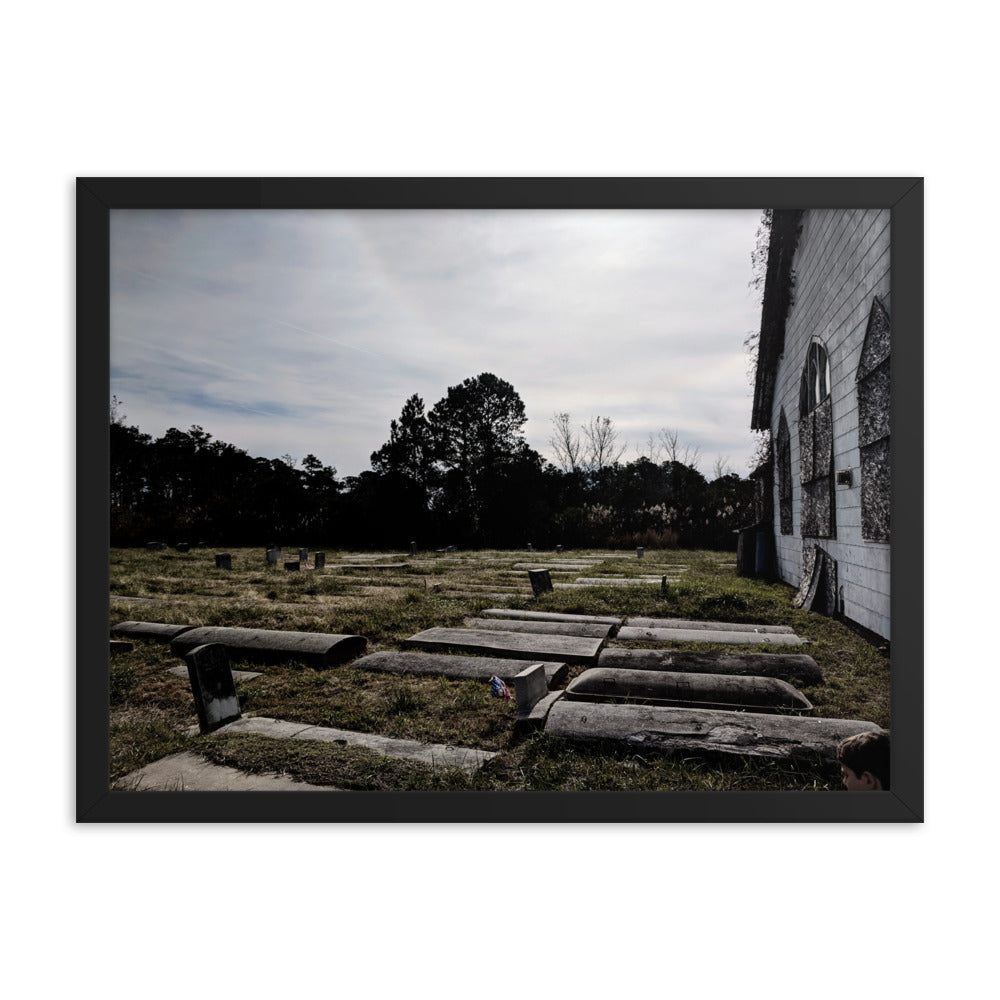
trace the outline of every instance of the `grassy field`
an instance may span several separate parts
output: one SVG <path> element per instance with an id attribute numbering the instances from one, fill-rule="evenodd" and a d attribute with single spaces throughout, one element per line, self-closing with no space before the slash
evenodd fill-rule
<path id="1" fill-rule="evenodd" d="M 733 554 L 684 550 L 650 551 L 639 561 L 634 552 L 574 551 L 560 555 L 502 551 L 381 555 L 404 568 L 373 569 L 350 565 L 351 553 L 328 552 L 326 570 L 293 573 L 267 563 L 261 549 L 230 549 L 233 570 L 215 569 L 214 550 L 166 551 L 115 549 L 110 552 L 111 625 L 127 620 L 354 634 L 367 638 L 367 652 L 398 649 L 411 634 L 435 626 L 455 626 L 484 608 L 503 606 L 585 614 L 640 615 L 789 625 L 812 644 L 805 649 L 822 667 L 824 683 L 811 687 L 797 684 L 822 717 L 862 719 L 889 727 L 889 656 L 836 621 L 791 608 L 792 588 L 737 577 Z M 248 772 L 282 772 L 306 782 L 362 790 L 839 790 L 839 772 L 826 767 L 720 756 L 716 759 L 665 757 L 612 745 L 575 745 L 541 733 L 514 735 L 514 703 L 494 698 L 482 682 L 378 674 L 347 665 L 319 671 L 299 664 L 251 667 L 264 675 L 236 686 L 243 714 L 495 751 L 499 755 L 473 775 L 386 758 L 361 748 L 308 741 L 273 740 L 259 735 L 188 736 L 185 730 L 198 724 L 188 680 L 167 670 L 183 663 L 162 643 L 136 642 L 134 650 L 111 659 L 111 781 L 168 754 L 185 748 Z M 533 599 L 526 573 L 512 564 L 552 560 L 601 559 L 591 568 L 551 573 L 555 583 L 602 574 L 633 576 L 671 574 L 676 566 L 687 568 L 664 595 L 658 585 L 561 589 Z M 722 647 L 701 643 L 670 646 L 706 650 Z M 296 559 L 297 552 L 286 549 L 284 559 Z"/>

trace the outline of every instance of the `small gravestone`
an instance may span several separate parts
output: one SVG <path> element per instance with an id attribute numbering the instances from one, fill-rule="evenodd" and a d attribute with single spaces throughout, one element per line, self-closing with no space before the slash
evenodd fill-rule
<path id="1" fill-rule="evenodd" d="M 286 571 L 300 571 L 300 562 L 296 561 L 288 562 L 287 561 L 283 564 Z"/>
<path id="2" fill-rule="evenodd" d="M 668 579 L 665 575 L 661 577 L 661 591 L 663 595 L 669 595 Z"/>
<path id="3" fill-rule="evenodd" d="M 458 549 L 456 545 L 448 545 L 446 551 L 448 553 L 457 553 Z"/>
<path id="4" fill-rule="evenodd" d="M 304 548 L 299 548 L 299 562 L 303 564 L 308 564 L 308 550 Z"/>
<path id="5" fill-rule="evenodd" d="M 410 541 L 410 551 L 409 553 L 411 557 L 417 555 L 417 545 L 416 541 Z"/>
<path id="6" fill-rule="evenodd" d="M 561 544 L 557 544 L 556 547 L 556 551 L 557 553 L 561 553 L 563 552 L 563 548 Z"/>
<path id="7" fill-rule="evenodd" d="M 534 596 L 537 597 L 545 593 L 553 591 L 549 570 L 538 570 L 528 571 L 529 578 Z"/>
<path id="8" fill-rule="evenodd" d="M 155 551 L 159 549 L 159 542 L 146 542 L 146 549 L 149 551 Z"/>
<path id="9" fill-rule="evenodd" d="M 638 559 L 644 558 L 644 547 L 637 547 L 636 554 Z"/>
<path id="10" fill-rule="evenodd" d="M 516 675 L 514 679 L 515 695 L 518 714 L 527 714 L 534 706 L 540 700 L 548 694 L 548 684 L 543 664 L 537 663 L 526 668 Z"/>
<path id="11" fill-rule="evenodd" d="M 231 554 L 227 553 L 222 554 L 217 554 L 215 557 L 215 562 L 216 568 L 230 570 L 232 569 Z"/>
<path id="12" fill-rule="evenodd" d="M 529 552 L 533 551 L 533 547 L 531 542 L 527 543 L 527 549 Z"/>
<path id="13" fill-rule="evenodd" d="M 266 557 L 268 564 L 276 565 L 280 558 L 281 553 L 279 549 L 270 548 L 266 550 Z"/>
<path id="14" fill-rule="evenodd" d="M 314 563 L 315 569 L 321 569 L 325 568 L 325 552 L 316 552 L 314 556 Z"/>
<path id="15" fill-rule="evenodd" d="M 176 550 L 181 553 L 185 553 L 189 551 L 190 547 L 189 543 L 182 542 L 176 544 Z"/>
<path id="16" fill-rule="evenodd" d="M 196 647 L 185 655 L 201 733 L 205 734 L 241 717 L 240 710 L 226 646 L 220 643 L 210 643 Z"/>
<path id="17" fill-rule="evenodd" d="M 202 541 L 198 542 L 196 547 L 200 549 L 204 549 L 208 547 L 207 543 Z"/>

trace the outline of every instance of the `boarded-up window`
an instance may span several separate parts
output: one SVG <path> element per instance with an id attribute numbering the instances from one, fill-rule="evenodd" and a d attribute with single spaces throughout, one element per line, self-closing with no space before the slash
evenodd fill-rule
<path id="1" fill-rule="evenodd" d="M 780 530 L 782 534 L 791 534 L 793 530 L 792 503 L 792 488 L 790 434 L 783 407 L 780 412 L 778 431 L 776 437 L 777 444 L 778 488 L 780 523 Z"/>
<path id="2" fill-rule="evenodd" d="M 859 408 L 859 442 L 861 461 L 861 503 L 862 537 L 867 540 L 888 542 L 890 538 L 891 469 L 890 464 L 890 317 L 882 301 L 875 296 L 870 313 L 856 378 Z"/>
<path id="3" fill-rule="evenodd" d="M 800 445 L 800 475 L 802 486 L 802 537 L 835 537 L 835 509 L 833 489 L 833 434 L 832 403 L 830 395 L 830 367 L 827 351 L 820 342 L 814 340 L 809 347 L 801 381 L 799 433 Z"/>

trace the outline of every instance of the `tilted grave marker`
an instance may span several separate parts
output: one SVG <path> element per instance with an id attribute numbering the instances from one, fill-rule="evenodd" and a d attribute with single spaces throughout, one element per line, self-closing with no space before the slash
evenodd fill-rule
<path id="1" fill-rule="evenodd" d="M 231 554 L 227 553 L 216 554 L 215 559 L 215 564 L 216 568 L 230 570 L 232 569 Z"/>
<path id="2" fill-rule="evenodd" d="M 241 714 L 225 645 L 210 643 L 194 647 L 184 655 L 192 688 L 201 733 L 208 733 L 227 723 L 240 718 Z"/>
<path id="3" fill-rule="evenodd" d="M 269 565 L 276 565 L 280 559 L 281 555 L 281 550 L 272 548 L 266 550 L 266 559 Z"/>
<path id="4" fill-rule="evenodd" d="M 553 590 L 550 574 L 546 568 L 539 570 L 529 570 L 528 574 L 533 593 L 535 597 L 540 596 Z"/>
<path id="5" fill-rule="evenodd" d="M 636 554 L 638 559 L 644 558 L 644 547 L 637 547 Z"/>
<path id="6" fill-rule="evenodd" d="M 299 562 L 302 564 L 308 564 L 308 550 L 304 548 L 299 548 Z"/>
<path id="7" fill-rule="evenodd" d="M 176 544 L 176 551 L 183 553 L 187 553 L 190 549 L 190 544 L 185 542 L 181 542 Z"/>
<path id="8" fill-rule="evenodd" d="M 325 562 L 326 556 L 324 552 L 316 552 L 314 556 L 314 566 L 316 570 L 325 568 Z"/>
<path id="9" fill-rule="evenodd" d="M 410 549 L 409 553 L 411 557 L 417 555 L 418 553 L 417 545 L 416 541 L 410 541 Z"/>

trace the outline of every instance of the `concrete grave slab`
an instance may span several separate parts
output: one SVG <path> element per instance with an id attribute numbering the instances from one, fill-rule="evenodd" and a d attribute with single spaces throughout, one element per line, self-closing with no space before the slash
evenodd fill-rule
<path id="1" fill-rule="evenodd" d="M 532 621 L 511 619 L 489 618 L 468 618 L 463 621 L 464 627 L 475 629 L 486 629 L 496 631 L 520 632 L 529 634 L 572 635 L 594 638 L 608 638 L 614 626 L 605 624 L 570 622 Z"/>
<path id="2" fill-rule="evenodd" d="M 753 623 L 735 623 L 678 619 L 670 619 L 648 618 L 631 616 L 625 619 L 624 625 L 632 627 L 666 629 L 674 628 L 687 629 L 703 629 L 721 631 L 743 631 L 761 633 L 795 635 L 794 630 L 790 626 L 757 624 Z"/>
<path id="3" fill-rule="evenodd" d="M 599 656 L 598 666 L 604 668 L 743 675 L 773 677 L 812 685 L 822 683 L 822 671 L 813 657 L 800 654 L 742 653 L 714 651 L 660 650 L 605 648 Z"/>
<path id="4" fill-rule="evenodd" d="M 881 732 L 880 728 L 872 722 L 670 707 L 569 701 L 564 697 L 554 704 L 548 714 L 545 730 L 564 738 L 584 741 L 611 740 L 624 743 L 635 749 L 690 754 L 727 754 L 762 757 L 779 760 L 794 759 L 821 760 L 835 766 L 837 745 L 846 737 L 862 732 Z"/>
<path id="5" fill-rule="evenodd" d="M 183 656 L 196 646 L 208 643 L 223 643 L 232 659 L 273 664 L 297 660 L 320 669 L 341 663 L 364 653 L 367 643 L 362 636 L 288 631 L 215 627 L 198 627 L 183 632 L 171 641 L 171 651 L 174 655 Z"/>
<path id="6" fill-rule="evenodd" d="M 117 791 L 176 791 L 180 792 L 225 791 L 314 791 L 327 792 L 340 790 L 330 786 L 320 786 L 296 781 L 285 775 L 271 774 L 249 774 L 227 766 L 217 765 L 194 753 L 184 751 L 154 762 L 119 779 L 112 787 Z"/>
<path id="7" fill-rule="evenodd" d="M 730 644 L 786 645 L 793 646 L 806 644 L 804 640 L 793 634 L 749 632 L 732 630 L 694 629 L 669 628 L 664 629 L 623 626 L 618 633 L 618 640 L 649 640 L 665 642 L 708 642 Z"/>
<path id="8" fill-rule="evenodd" d="M 355 660 L 350 667 L 385 673 L 408 674 L 419 676 L 442 676 L 452 679 L 471 679 L 487 682 L 493 676 L 497 676 L 509 685 L 524 667 L 523 661 L 517 659 L 481 656 L 410 652 L 380 651 Z M 542 661 L 541 665 L 545 674 L 547 686 L 551 688 L 563 684 L 568 674 L 568 666 L 566 662 Z"/>
<path id="9" fill-rule="evenodd" d="M 617 585 L 660 584 L 663 578 L 662 574 L 657 576 L 615 577 L 577 577 L 574 582 L 578 584 L 591 585 Z M 677 582 L 677 580 L 671 581 L 668 576 L 668 582 Z"/>
<path id="10" fill-rule="evenodd" d="M 238 719 L 241 715 L 226 647 L 217 643 L 209 643 L 189 649 L 185 657 L 201 733 L 208 733 L 231 721 Z"/>
<path id="11" fill-rule="evenodd" d="M 545 659 L 594 665 L 605 640 L 575 636 L 532 635 L 512 632 L 450 628 L 431 628 L 407 639 L 403 643 L 404 647 L 432 650 L 453 650 L 518 659 L 540 660 Z"/>
<path id="12" fill-rule="evenodd" d="M 219 734 L 252 733 L 270 737 L 303 740 L 313 740 L 361 747 L 391 757 L 408 760 L 434 767 L 455 767 L 471 774 L 495 756 L 496 752 L 395 738 L 326 727 L 301 725 L 263 717 L 243 718 L 215 732 Z"/>
<path id="13" fill-rule="evenodd" d="M 605 624 L 619 626 L 624 623 L 621 618 L 610 616 L 581 615 L 577 614 L 554 612 L 542 612 L 530 610 L 506 609 L 494 608 L 483 610 L 478 614 L 482 617 L 493 617 L 503 619 L 509 619 L 531 621 L 570 622 L 574 623 Z"/>
<path id="14" fill-rule="evenodd" d="M 264 675 L 260 671 L 248 671 L 235 669 L 231 669 L 232 676 L 235 681 L 247 681 Z M 189 677 L 188 669 L 186 665 L 179 665 L 168 668 L 167 672 L 183 678 L 188 679 Z"/>
<path id="15" fill-rule="evenodd" d="M 599 667 L 585 671 L 567 685 L 565 695 L 566 699 L 598 702 L 613 701 L 764 712 L 787 710 L 802 712 L 811 710 L 813 706 L 805 696 L 786 681 L 778 678 L 723 674 L 637 670 Z"/>
<path id="16" fill-rule="evenodd" d="M 190 630 L 195 626 L 138 621 L 125 621 L 119 623 L 111 628 L 111 635 L 123 638 L 168 642 L 185 632 Z"/>

